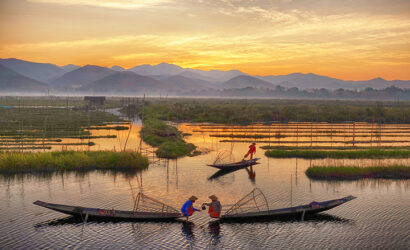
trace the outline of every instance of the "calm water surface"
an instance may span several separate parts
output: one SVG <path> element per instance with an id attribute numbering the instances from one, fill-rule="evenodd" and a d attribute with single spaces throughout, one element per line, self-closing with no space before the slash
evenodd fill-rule
<path id="1" fill-rule="evenodd" d="M 268 198 L 270 208 L 279 208 L 308 203 L 314 200 L 320 201 L 338 198 L 349 195 L 358 196 L 355 200 L 304 221 L 297 220 L 231 224 L 212 222 L 204 211 L 193 215 L 191 224 L 174 222 L 170 223 L 136 222 L 89 222 L 85 224 L 72 219 L 66 215 L 33 205 L 36 200 L 73 205 L 131 210 L 133 205 L 132 194 L 138 192 L 137 178 L 118 174 L 94 172 L 84 174 L 72 173 L 47 176 L 16 176 L 12 178 L 0 177 L 0 249 L 71 248 L 115 249 L 120 248 L 147 249 L 152 248 L 187 249 L 271 249 L 275 248 L 358 249 L 410 249 L 410 181 L 368 180 L 342 182 L 310 181 L 303 172 L 312 164 L 320 164 L 325 162 L 296 159 L 270 159 L 265 157 L 261 149 L 257 149 L 257 157 L 262 158 L 259 165 L 254 166 L 252 170 L 243 169 L 223 176 L 212 177 L 218 171 L 205 165 L 213 162 L 217 155 L 222 152 L 238 161 L 246 151 L 249 143 L 220 143 L 221 138 L 210 137 L 208 132 L 192 132 L 199 128 L 181 124 L 182 131 L 194 133 L 186 139 L 203 149 L 211 150 L 206 154 L 192 158 L 187 157 L 173 161 L 153 162 L 148 170 L 142 173 L 142 187 L 145 194 L 158 199 L 179 209 L 185 200 L 192 195 L 199 197 L 198 205 L 208 201 L 207 197 L 212 194 L 218 195 L 225 210 L 257 186 Z M 121 150 L 124 146 L 128 131 L 93 131 L 94 135 L 112 133 L 118 136 L 114 139 L 97 139 L 95 149 L 111 149 Z M 127 147 L 134 151 L 139 146 L 138 125 L 133 125 Z M 362 160 L 360 164 L 371 164 L 372 162 Z M 408 163 L 408 159 L 398 161 Z"/>

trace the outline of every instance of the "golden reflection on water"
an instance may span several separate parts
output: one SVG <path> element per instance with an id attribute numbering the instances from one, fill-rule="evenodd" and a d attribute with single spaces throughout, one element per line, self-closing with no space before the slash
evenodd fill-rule
<path id="1" fill-rule="evenodd" d="M 255 157 L 261 158 L 260 164 L 253 166 L 252 170 L 243 169 L 215 178 L 211 178 L 218 170 L 206 165 L 212 163 L 220 152 L 227 152 L 232 159 L 240 160 L 248 150 L 249 142 L 219 142 L 226 138 L 210 137 L 211 132 L 195 132 L 202 129 L 200 124 L 179 124 L 178 128 L 184 133 L 192 133 L 184 139 L 209 153 L 193 157 L 184 157 L 177 160 L 159 160 L 150 157 L 151 164 L 148 170 L 141 172 L 140 185 L 135 175 L 95 172 L 88 173 L 74 172 L 39 175 L 19 175 L 0 178 L 0 211 L 6 211 L 0 219 L 7 233 L 23 233 L 22 240 L 31 232 L 37 239 L 47 236 L 57 241 L 59 234 L 54 238 L 54 232 L 62 228 L 60 235 L 65 235 L 62 241 L 76 244 L 91 241 L 95 248 L 95 242 L 101 242 L 101 231 L 105 232 L 110 242 L 117 242 L 120 237 L 127 237 L 131 229 L 128 223 L 122 224 L 107 223 L 86 225 L 85 236 L 95 232 L 95 236 L 83 241 L 76 239 L 78 226 L 73 227 L 37 228 L 32 232 L 34 221 L 40 223 L 54 219 L 66 218 L 66 215 L 51 211 L 32 205 L 35 200 L 79 206 L 129 210 L 133 208 L 133 195 L 142 190 L 146 194 L 179 209 L 189 196 L 194 195 L 200 198 L 195 206 L 199 208 L 201 203 L 209 201 L 208 196 L 214 194 L 219 197 L 225 211 L 255 187 L 260 188 L 267 197 L 270 209 L 280 208 L 308 203 L 314 200 L 321 201 L 339 198 L 349 195 L 358 196 L 355 200 L 326 212 L 327 215 L 353 222 L 346 227 L 324 220 L 316 223 L 306 222 L 243 224 L 235 226 L 221 225 L 222 240 L 232 239 L 227 246 L 241 242 L 238 246 L 253 240 L 264 242 L 269 246 L 278 241 L 283 241 L 286 246 L 295 236 L 304 235 L 311 230 L 306 239 L 300 240 L 308 242 L 314 237 L 323 237 L 313 240 L 315 244 L 342 235 L 351 238 L 350 231 L 357 236 L 354 245 L 381 232 L 394 232 L 394 239 L 401 241 L 407 237 L 405 229 L 408 225 L 408 211 L 410 196 L 410 180 L 399 180 L 369 179 L 354 181 L 313 181 L 306 177 L 305 172 L 308 167 L 314 164 L 372 164 L 409 163 L 409 159 L 355 160 L 332 160 L 281 159 L 267 158 L 259 147 L 270 144 L 258 142 Z M 165 244 L 170 244 L 182 234 L 190 237 L 187 242 L 201 243 L 203 235 L 199 230 L 200 225 L 207 225 L 210 219 L 206 212 L 194 213 L 191 219 L 197 226 L 182 233 L 179 223 L 172 231 L 161 232 L 159 224 L 141 223 L 133 223 L 133 236 L 129 242 L 137 244 L 144 242 L 149 246 L 159 246 L 152 243 L 155 238 L 165 239 Z M 93 136 L 116 135 L 117 138 L 90 139 L 97 144 L 93 146 L 69 146 L 63 149 L 82 150 L 123 150 L 127 142 L 127 150 L 138 150 L 140 143 L 140 126 L 133 124 L 131 130 L 91 130 Z M 261 225 L 271 225 L 277 232 L 264 234 L 261 229 Z M 290 236 L 290 239 L 272 238 L 272 235 Z M 61 146 L 55 146 L 52 150 L 61 150 Z M 17 222 L 10 222 L 9 218 L 17 218 Z M 78 142 L 79 140 L 68 139 L 63 141 Z M 150 147 L 142 142 L 143 149 Z M 249 238 L 249 233 L 256 234 Z M 125 229 L 120 228 L 125 225 Z"/>
<path id="2" fill-rule="evenodd" d="M 182 133 L 187 133 L 192 135 L 186 136 L 186 140 L 198 146 L 203 152 L 207 149 L 217 150 L 221 147 L 230 151 L 241 143 L 258 142 L 258 146 L 280 146 L 330 149 L 335 148 L 390 147 L 410 147 L 410 124 L 386 124 L 350 123 L 333 124 L 325 123 L 301 123 L 273 124 L 269 125 L 255 124 L 247 126 L 235 126 L 204 124 L 195 124 L 183 123 L 181 124 L 172 124 L 177 126 Z M 124 147 L 129 150 L 139 150 L 140 142 L 145 149 L 149 146 L 140 141 L 139 132 L 142 126 L 135 124 L 123 123 L 125 124 L 117 124 L 107 125 L 106 128 L 117 126 L 127 126 L 131 130 L 89 130 L 92 136 L 114 136 L 117 138 L 102 138 L 80 139 L 62 138 L 61 143 L 52 143 L 57 145 L 51 145 L 51 150 L 55 151 L 66 150 L 110 150 L 119 151 L 124 150 Z M 91 142 L 96 143 L 93 146 L 85 145 Z M 41 140 L 35 146 L 42 146 Z M 78 143 L 84 145 L 69 145 Z M 208 148 L 201 147 L 205 144 Z M 38 151 L 47 151 L 45 150 L 35 150 Z"/>
<path id="3" fill-rule="evenodd" d="M 233 204 L 244 195 L 255 187 L 261 187 L 269 198 L 272 207 L 285 207 L 294 203 L 301 204 L 314 200 L 325 200 L 355 193 L 359 190 L 377 189 L 397 185 L 400 190 L 408 190 L 410 181 L 367 180 L 348 182 L 330 182 L 312 181 L 306 177 L 305 172 L 308 167 L 314 165 L 357 165 L 361 166 L 376 165 L 402 164 L 409 165 L 409 159 L 356 160 L 338 159 L 313 160 L 295 159 L 276 159 L 264 157 L 265 150 L 258 148 L 262 146 L 266 146 L 270 143 L 257 141 L 257 151 L 255 157 L 261 158 L 260 163 L 251 169 L 243 169 L 224 175 L 214 177 L 218 170 L 206 165 L 212 163 L 222 151 L 229 156 L 230 161 L 239 161 L 248 150 L 249 142 L 219 142 L 226 138 L 211 137 L 215 132 L 202 132 L 204 125 L 183 123 L 185 124 L 177 124 L 179 130 L 192 135 L 185 136 L 185 140 L 196 145 L 199 150 L 207 153 L 194 157 L 184 157 L 177 160 L 157 160 L 151 152 L 149 155 L 151 164 L 148 170 L 143 172 L 143 189 L 146 194 L 151 195 L 171 204 L 181 204 L 191 193 L 201 197 L 201 202 L 207 201 L 206 197 L 213 193 L 222 198 L 224 204 Z M 85 187 L 102 189 L 106 195 L 112 197 L 117 195 L 129 200 L 120 202 L 122 208 L 126 209 L 132 206 L 131 191 L 138 192 L 138 184 L 134 176 L 128 177 L 121 175 L 105 174 L 92 176 L 101 180 L 86 180 L 90 175 L 75 175 L 69 174 L 73 180 L 65 181 L 80 183 L 80 194 L 95 193 L 103 200 L 104 195 L 100 194 L 99 190 L 90 190 L 84 191 Z M 92 146 L 64 146 L 63 150 L 112 150 L 119 151 L 124 149 L 125 145 L 127 150 L 138 150 L 141 142 L 142 149 L 151 149 L 151 147 L 140 141 L 139 133 L 141 126 L 132 123 L 131 130 L 90 130 L 93 136 L 115 135 L 117 138 L 110 138 L 90 139 L 96 144 Z M 252 126 L 237 127 L 241 129 L 252 127 L 264 128 L 269 126 L 256 125 Z M 65 139 L 62 142 L 77 142 L 82 140 Z M 388 127 L 406 127 L 410 126 L 397 124 Z M 61 146 L 55 146 L 52 150 L 61 150 Z M 279 124 L 281 128 L 294 125 Z M 61 180 L 67 179 L 65 177 L 61 176 Z M 318 123 L 318 127 L 324 125 Z M 248 135 L 253 133 L 248 131 Z M 63 183 L 62 187 L 66 188 Z M 73 198 L 73 202 L 77 199 Z"/>

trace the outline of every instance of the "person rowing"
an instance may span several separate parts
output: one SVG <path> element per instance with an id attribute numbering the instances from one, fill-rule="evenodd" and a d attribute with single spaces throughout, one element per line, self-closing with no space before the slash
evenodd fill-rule
<path id="1" fill-rule="evenodd" d="M 202 206 L 205 206 L 205 205 L 209 206 L 208 212 L 210 216 L 210 217 L 215 218 L 219 218 L 221 213 L 222 207 L 221 203 L 219 202 L 217 197 L 214 195 L 212 195 L 208 197 L 212 200 L 211 201 L 210 203 L 203 203 Z M 204 207 L 202 208 L 205 209 Z"/>
<path id="2" fill-rule="evenodd" d="M 255 147 L 256 143 L 254 141 L 249 147 L 249 149 L 247 153 L 245 154 L 243 159 L 242 160 L 242 161 L 246 161 L 245 160 L 250 154 L 250 160 L 254 159 L 253 158 L 253 154 L 256 154 L 256 145 Z"/>
<path id="3" fill-rule="evenodd" d="M 187 222 L 190 216 L 196 211 L 201 211 L 199 210 L 194 208 L 193 205 L 198 198 L 195 196 L 191 196 L 183 205 L 181 209 L 181 211 L 186 217 Z"/>

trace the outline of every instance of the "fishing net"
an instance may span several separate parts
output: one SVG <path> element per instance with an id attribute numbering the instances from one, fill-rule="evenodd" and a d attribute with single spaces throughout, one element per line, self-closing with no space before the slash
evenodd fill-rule
<path id="1" fill-rule="evenodd" d="M 145 195 L 141 192 L 139 192 L 135 200 L 133 212 L 149 212 L 168 213 L 180 213 L 177 209 L 162 202 L 150 197 Z"/>
<path id="2" fill-rule="evenodd" d="M 269 210 L 269 206 L 267 200 L 265 196 L 260 189 L 256 188 L 246 195 L 229 209 L 230 210 L 227 210 L 225 214 L 228 215 L 232 215 L 236 214 L 247 213 L 265 211 Z"/>
<path id="3" fill-rule="evenodd" d="M 235 159 L 231 151 L 223 151 L 218 153 L 213 164 L 225 164 L 235 162 Z"/>

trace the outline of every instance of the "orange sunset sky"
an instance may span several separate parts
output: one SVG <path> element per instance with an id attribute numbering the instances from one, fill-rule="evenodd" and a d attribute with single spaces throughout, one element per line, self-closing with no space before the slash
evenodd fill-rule
<path id="1" fill-rule="evenodd" d="M 12 57 L 30 61 L 55 63 L 59 66 L 71 63 L 79 65 L 93 64 L 103 66 L 118 65 L 127 68 L 141 64 L 173 63 L 184 67 L 225 70 L 237 69 L 250 74 L 267 75 L 287 74 L 296 72 L 320 74 L 347 80 L 364 80 L 380 77 L 390 80 L 398 79 L 410 80 L 410 0 L 197 0 L 0 0 L 0 58 Z"/>

